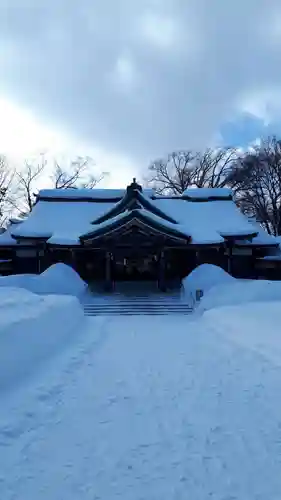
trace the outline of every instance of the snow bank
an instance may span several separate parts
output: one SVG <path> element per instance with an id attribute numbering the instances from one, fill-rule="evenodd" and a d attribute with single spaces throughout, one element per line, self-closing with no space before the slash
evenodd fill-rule
<path id="1" fill-rule="evenodd" d="M 52 294 L 80 296 L 85 291 L 86 285 L 84 281 L 80 277 L 71 267 L 61 263 L 59 263 L 51 266 L 40 275 L 15 275 L 0 277 L 0 286 L 17 287 L 25 289 L 38 294 Z"/>
<path id="2" fill-rule="evenodd" d="M 210 310 L 205 313 L 203 317 L 203 321 L 207 328 L 212 330 L 245 347 L 257 352 L 265 357 L 276 365 L 281 366 L 281 338 L 279 326 L 281 322 L 281 303 L 279 302 L 269 302 L 249 303 L 237 306 L 228 306 Z"/>
<path id="3" fill-rule="evenodd" d="M 221 268 L 217 266 L 209 264 L 202 264 L 193 270 L 182 282 L 185 290 L 185 292 L 192 293 L 199 289 L 204 291 L 204 293 L 208 291 L 212 286 L 231 283 L 235 282 L 235 278 L 234 278 Z"/>
<path id="4" fill-rule="evenodd" d="M 281 301 L 281 282 L 276 281 L 256 280 L 243 281 L 237 280 L 233 280 L 233 282 L 216 286 L 210 289 L 202 299 L 197 309 L 198 312 L 203 312 L 212 309 L 230 305 L 235 305 L 246 304 L 256 302 L 270 302 Z M 279 306 L 281 310 L 281 305 L 279 305 Z"/>
<path id="5" fill-rule="evenodd" d="M 31 274 L 22 274 L 18 275 L 0 276 L 0 287 L 10 287 L 30 289 L 32 286 L 32 282 L 36 276 L 37 275 Z"/>
<path id="6" fill-rule="evenodd" d="M 0 289 L 0 390 L 6 390 L 14 384 L 19 384 L 22 379 L 34 371 L 38 366 L 42 362 L 62 346 L 71 335 L 80 330 L 85 320 L 83 310 L 78 301 L 75 297 L 57 296 L 39 296 L 22 289 L 5 287 Z"/>
<path id="7" fill-rule="evenodd" d="M 58 263 L 51 266 L 47 269 L 40 275 L 36 277 L 39 284 L 37 293 L 51 293 L 66 294 L 78 296 L 85 290 L 86 284 L 80 277 L 73 268 L 62 263 Z"/>
<path id="8" fill-rule="evenodd" d="M 183 280 L 184 289 L 184 293 L 188 294 L 192 293 L 194 295 L 196 290 L 203 290 L 204 294 L 197 308 L 197 313 L 203 313 L 208 310 L 228 306 L 259 302 L 270 302 L 281 301 L 281 282 L 276 281 L 256 280 L 240 280 L 236 279 L 231 276 L 221 268 L 214 265 L 204 264 L 199 266 Z"/>

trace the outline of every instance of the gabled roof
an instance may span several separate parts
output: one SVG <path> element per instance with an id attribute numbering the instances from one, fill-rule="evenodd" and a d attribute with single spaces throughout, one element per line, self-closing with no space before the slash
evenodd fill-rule
<path id="1" fill-rule="evenodd" d="M 105 213 L 97 219 L 93 221 L 93 224 L 100 224 L 111 218 L 115 217 L 123 212 L 127 210 L 140 209 L 144 209 L 153 214 L 165 220 L 174 224 L 177 224 L 177 221 L 155 205 L 155 203 L 146 196 L 137 188 L 131 188 L 129 187 L 126 192 L 123 198 L 113 207 L 109 211 Z"/>
<path id="2" fill-rule="evenodd" d="M 44 190 L 39 192 L 36 203 L 28 217 L 20 224 L 15 225 L 10 227 L 10 239 L 39 238 L 44 240 L 53 245 L 65 245 L 69 246 L 80 245 L 89 238 L 95 239 L 111 230 L 115 232 L 123 225 L 145 225 L 153 230 L 170 237 L 176 237 L 192 245 L 221 245 L 228 239 L 243 241 L 249 245 L 253 239 L 257 242 L 266 239 L 267 235 L 260 226 L 251 224 L 235 205 L 229 190 L 191 189 L 186 191 L 183 196 L 171 197 L 157 197 L 154 192 L 143 190 L 135 182 L 125 190 L 80 190 L 76 189 L 56 190 Z M 276 245 L 275 239 L 267 238 L 267 245 Z"/>
<path id="3" fill-rule="evenodd" d="M 122 212 L 112 218 L 108 218 L 99 224 L 96 224 L 91 231 L 85 234 L 80 237 L 81 241 L 92 240 L 104 235 L 110 233 L 116 229 L 135 222 L 136 224 L 140 223 L 147 226 L 160 233 L 176 239 L 180 239 L 184 242 L 190 241 L 190 236 L 185 231 L 185 229 L 174 223 L 172 223 L 144 209 L 133 208 L 133 209 Z"/>

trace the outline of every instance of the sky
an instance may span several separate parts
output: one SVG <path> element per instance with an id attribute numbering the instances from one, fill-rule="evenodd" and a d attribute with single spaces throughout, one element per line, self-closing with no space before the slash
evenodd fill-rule
<path id="1" fill-rule="evenodd" d="M 208 146 L 229 145 L 243 146 L 267 134 L 281 132 L 281 81 L 280 60 L 281 38 L 281 0 L 84 0 L 80 3 L 75 0 L 0 0 L 0 151 L 18 159 L 47 150 L 53 154 L 92 155 L 99 170 L 110 172 L 109 185 L 121 187 L 135 175 L 141 178 L 150 162 L 175 150 L 190 148 L 200 150 Z"/>

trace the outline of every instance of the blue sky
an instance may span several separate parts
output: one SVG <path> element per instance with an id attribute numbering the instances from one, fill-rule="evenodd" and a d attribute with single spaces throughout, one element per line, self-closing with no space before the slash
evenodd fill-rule
<path id="1" fill-rule="evenodd" d="M 264 120 L 255 116 L 248 114 L 243 114 L 230 121 L 223 123 L 220 128 L 220 132 L 222 143 L 227 146 L 241 147 L 245 147 L 259 139 L 272 134 L 278 134 L 278 130 L 280 133 L 280 123 L 279 126 L 275 123 L 266 124 Z"/>
<path id="2" fill-rule="evenodd" d="M 218 0 L 102 0 L 78 2 L 74 0 L 51 0 L 40 2 L 36 0 L 1 0 L 0 6 L 0 151 L 6 150 L 19 156 L 36 150 L 49 149 L 55 152 L 61 150 L 69 154 L 91 154 L 102 170 L 110 170 L 114 185 L 126 182 L 134 173 L 141 174 L 151 160 L 177 149 L 189 148 L 200 149 L 220 143 L 243 145 L 269 133 L 279 133 L 281 118 L 281 75 L 280 68 L 281 34 L 281 0 L 238 0 L 234 2 Z"/>

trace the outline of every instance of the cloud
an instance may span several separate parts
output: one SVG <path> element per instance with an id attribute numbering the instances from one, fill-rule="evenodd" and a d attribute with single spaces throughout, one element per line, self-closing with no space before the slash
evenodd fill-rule
<path id="1" fill-rule="evenodd" d="M 229 2 L 220 0 L 118 0 L 106 0 L 102 2 L 67 0 L 40 2 L 36 0 L 3 0 L 0 5 L 0 45 L 1 95 L 28 108 L 43 121 L 50 123 L 87 144 L 93 143 L 109 153 L 132 158 L 135 163 L 144 165 L 151 159 L 174 149 L 192 147 L 200 148 L 212 143 L 224 122 L 228 122 L 241 113 L 248 112 L 268 121 L 280 118 L 279 96 L 281 91 L 280 54 L 281 38 L 276 16 L 281 15 L 280 0 L 253 0 Z"/>
<path id="2" fill-rule="evenodd" d="M 100 186 L 109 187 L 123 187 L 131 182 L 132 175 L 138 175 L 141 179 L 141 170 L 139 165 L 126 155 L 120 155 L 102 149 L 95 144 L 87 144 L 82 141 L 77 142 L 74 137 L 66 136 L 59 131 L 50 126 L 41 123 L 27 110 L 19 107 L 13 103 L 4 99 L 0 99 L 0 152 L 8 158 L 11 164 L 19 169 L 23 166 L 25 160 L 38 162 L 38 158 L 43 154 L 51 165 L 54 160 L 63 165 L 67 165 L 72 160 L 76 157 L 82 155 L 94 158 L 93 170 L 92 173 L 96 173 L 98 178 L 102 172 L 111 174 L 110 176 L 105 175 Z M 46 176 L 42 177 L 42 182 L 41 187 L 47 186 L 50 182 L 48 171 Z"/>
<path id="3" fill-rule="evenodd" d="M 256 141 L 260 137 L 268 135 L 272 132 L 271 128 L 265 122 L 262 118 L 259 118 L 255 115 L 248 113 L 238 115 L 235 119 L 235 117 L 230 121 L 226 122 L 222 125 L 220 130 L 221 138 L 221 142 L 229 146 L 240 147 L 246 147 Z"/>
<path id="4" fill-rule="evenodd" d="M 62 149 L 68 149 L 69 145 L 67 139 L 57 131 L 37 121 L 30 111 L 20 108 L 13 103 L 0 98 L 0 148 L 1 154 L 11 156 L 17 161 L 21 161 L 23 157 L 26 157 L 33 153 L 38 152 L 38 154 L 44 153 L 48 149 L 52 150 L 54 154 Z"/>
<path id="5" fill-rule="evenodd" d="M 129 54 L 124 53 L 119 56 L 116 61 L 113 69 L 109 83 L 118 90 L 118 89 L 122 92 L 130 93 L 134 90 L 137 83 L 139 79 L 139 75 L 137 74 L 137 70 L 132 59 Z"/>
<path id="6" fill-rule="evenodd" d="M 164 16 L 157 13 L 150 12 L 148 11 L 143 14 L 140 21 L 140 34 L 143 38 L 146 41 L 152 45 L 162 50 L 166 50 L 180 42 L 182 33 L 180 32 L 182 27 L 179 27 L 178 23 L 168 16 Z"/>

